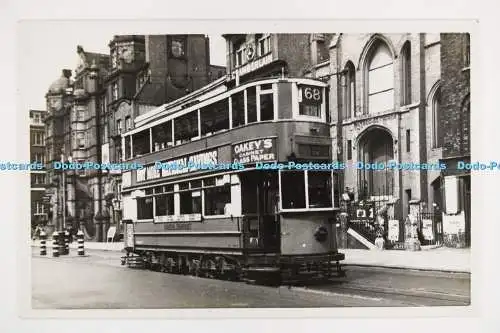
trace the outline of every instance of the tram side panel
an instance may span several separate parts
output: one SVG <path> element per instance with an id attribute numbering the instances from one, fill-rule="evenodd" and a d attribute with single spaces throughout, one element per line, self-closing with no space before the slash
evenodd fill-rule
<path id="1" fill-rule="evenodd" d="M 186 222 L 167 222 L 163 223 L 147 222 L 140 222 L 135 224 L 134 232 L 135 244 L 137 248 L 158 247 L 159 250 L 164 250 L 173 249 L 180 250 L 185 249 L 187 253 L 191 249 L 199 250 L 206 249 L 218 250 L 223 252 L 232 249 L 241 249 L 240 233 L 238 229 L 238 223 L 237 219 L 223 218 L 218 219 L 207 219 L 202 221 Z"/>
<path id="2" fill-rule="evenodd" d="M 309 212 L 300 214 L 293 213 L 287 214 L 283 214 L 281 218 L 281 255 L 318 255 L 325 254 L 337 251 L 336 237 L 335 236 L 336 228 L 334 224 L 329 222 L 328 216 L 324 213 L 316 213 Z"/>

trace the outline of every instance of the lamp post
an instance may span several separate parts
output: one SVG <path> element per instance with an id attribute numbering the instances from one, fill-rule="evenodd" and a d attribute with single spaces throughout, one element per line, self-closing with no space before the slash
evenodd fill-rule
<path id="1" fill-rule="evenodd" d="M 66 212 L 67 208 L 66 197 L 66 179 L 65 175 L 66 173 L 63 169 L 62 172 L 62 215 L 63 213 L 62 220 L 62 229 L 65 230 L 66 228 Z M 64 163 L 65 159 L 64 153 L 62 154 L 61 155 L 61 163 Z M 68 162 L 72 163 L 72 157 L 68 155 Z"/>

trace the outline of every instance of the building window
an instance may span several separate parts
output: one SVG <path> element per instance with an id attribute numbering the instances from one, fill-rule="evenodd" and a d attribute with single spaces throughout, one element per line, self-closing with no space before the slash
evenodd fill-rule
<path id="1" fill-rule="evenodd" d="M 342 78 L 343 89 L 344 93 L 344 106 L 343 110 L 344 110 L 343 118 L 348 119 L 355 116 L 355 71 L 353 63 L 349 61 L 346 66 L 344 74 Z"/>
<path id="2" fill-rule="evenodd" d="M 154 151 L 157 151 L 173 146 L 172 129 L 172 122 L 171 120 L 161 124 L 160 124 L 152 128 L 153 143 Z"/>
<path id="3" fill-rule="evenodd" d="M 43 163 L 41 164 L 45 163 L 44 154 L 42 153 L 35 153 L 34 156 L 34 162 L 39 163 Z"/>
<path id="4" fill-rule="evenodd" d="M 204 214 L 208 216 L 213 215 L 225 215 L 227 205 L 231 203 L 231 186 L 227 177 L 221 176 L 222 177 L 204 179 L 203 181 L 204 191 L 203 189 L 205 210 Z"/>
<path id="5" fill-rule="evenodd" d="M 123 130 L 122 127 L 122 121 L 121 119 L 117 119 L 116 122 L 116 130 L 118 134 L 121 134 Z"/>
<path id="6" fill-rule="evenodd" d="M 372 114 L 392 110 L 394 107 L 394 83 L 393 60 L 390 50 L 383 42 L 378 41 L 372 49 L 369 55 L 367 65 L 365 69 L 365 87 L 366 95 L 365 99 L 368 113 Z"/>
<path id="7" fill-rule="evenodd" d="M 406 105 L 411 104 L 411 47 L 410 42 L 406 42 L 403 47 L 401 54 L 401 105 Z"/>
<path id="8" fill-rule="evenodd" d="M 347 160 L 351 160 L 352 158 L 352 140 L 348 140 L 347 143 Z"/>
<path id="9" fill-rule="evenodd" d="M 407 129 L 406 132 L 406 152 L 410 152 L 411 150 L 411 140 L 410 129 Z"/>
<path id="10" fill-rule="evenodd" d="M 199 137 L 198 124 L 198 110 L 194 111 L 174 119 L 174 128 L 175 144 L 181 144 L 186 142 L 190 142 L 194 138 Z"/>
<path id="11" fill-rule="evenodd" d="M 33 132 L 32 137 L 33 141 L 33 145 L 42 146 L 44 145 L 44 133 L 42 132 Z"/>
<path id="12" fill-rule="evenodd" d="M 461 154 L 470 154 L 470 96 L 467 96 L 464 100 L 462 104 L 461 121 Z"/>
<path id="13" fill-rule="evenodd" d="M 84 121 L 85 119 L 85 110 L 83 110 L 79 109 L 78 111 L 77 109 L 77 121 Z"/>
<path id="14" fill-rule="evenodd" d="M 432 146 L 433 148 L 437 148 L 441 146 L 441 137 L 439 120 L 440 110 L 441 99 L 440 88 L 438 88 L 435 93 L 432 100 Z"/>
<path id="15" fill-rule="evenodd" d="M 201 181 L 193 181 L 189 182 L 186 182 L 179 184 L 179 188 L 180 210 L 180 214 L 201 214 Z"/>
<path id="16" fill-rule="evenodd" d="M 85 133 L 81 132 L 78 132 L 76 135 L 76 144 L 77 148 L 81 149 L 85 148 Z"/>
<path id="17" fill-rule="evenodd" d="M 210 135 L 217 132 L 229 129 L 229 108 L 228 99 L 224 99 L 214 103 L 206 106 L 200 109 L 201 135 Z"/>
<path id="18" fill-rule="evenodd" d="M 232 126 L 233 128 L 244 125 L 245 123 L 245 112 L 244 97 L 244 93 L 245 92 L 241 91 L 231 96 L 232 110 Z"/>
<path id="19" fill-rule="evenodd" d="M 465 41 L 464 42 L 464 56 L 463 54 L 464 60 L 464 67 L 469 67 L 470 65 L 470 35 L 469 33 L 465 33 L 464 36 Z"/>
<path id="20" fill-rule="evenodd" d="M 45 204 L 44 206 L 43 202 L 37 201 L 36 204 L 36 209 L 35 214 L 40 215 L 46 214 L 45 213 Z"/>
<path id="21" fill-rule="evenodd" d="M 131 118 L 130 116 L 126 116 L 125 119 L 125 123 L 126 129 L 127 131 L 132 129 L 132 125 Z"/>
<path id="22" fill-rule="evenodd" d="M 237 41 L 239 42 L 234 43 L 234 53 L 235 67 L 237 67 L 242 66 L 245 62 L 245 52 L 246 48 L 245 41 L 243 40 Z"/>
<path id="23" fill-rule="evenodd" d="M 142 220 L 153 219 L 153 197 L 145 197 L 143 198 L 137 198 L 137 218 L 138 220 Z"/>
<path id="24" fill-rule="evenodd" d="M 116 101 L 118 98 L 118 83 L 116 82 L 115 81 L 112 85 L 112 101 Z"/>
<path id="25" fill-rule="evenodd" d="M 43 174 L 32 174 L 31 177 L 31 181 L 32 185 L 44 185 L 45 183 L 45 175 Z"/>
<path id="26" fill-rule="evenodd" d="M 264 35 L 260 35 L 258 39 L 257 40 L 257 48 L 258 56 L 260 57 L 265 55 L 270 52 L 271 52 L 271 38 L 270 34 L 266 34 Z"/>

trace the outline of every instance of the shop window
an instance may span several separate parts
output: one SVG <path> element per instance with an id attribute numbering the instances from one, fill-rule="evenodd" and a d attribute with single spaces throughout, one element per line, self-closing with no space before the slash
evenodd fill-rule
<path id="1" fill-rule="evenodd" d="M 256 87 L 251 87 L 247 89 L 247 119 L 247 123 L 252 123 L 257 121 L 257 117 L 256 98 Z"/>
<path id="2" fill-rule="evenodd" d="M 137 216 L 138 220 L 154 219 L 153 218 L 153 198 L 151 197 L 147 197 L 143 198 L 137 198 Z"/>
<path id="3" fill-rule="evenodd" d="M 199 136 L 198 127 L 198 111 L 194 111 L 174 119 L 174 127 L 175 143 L 179 144 L 192 141 L 190 140 Z"/>
<path id="4" fill-rule="evenodd" d="M 135 157 L 149 153 L 150 153 L 150 136 L 149 129 L 146 129 L 146 130 L 133 134 L 132 140 L 134 157 Z"/>
<path id="5" fill-rule="evenodd" d="M 229 129 L 229 110 L 228 99 L 224 99 L 214 103 L 200 109 L 201 131 L 201 135 L 210 135 L 217 132 Z"/>
<path id="6" fill-rule="evenodd" d="M 168 121 L 158 125 L 152 128 L 152 136 L 153 140 L 154 152 L 159 150 L 164 149 L 173 145 L 172 130 L 172 121 Z"/>
<path id="7" fill-rule="evenodd" d="M 305 186 L 304 171 L 285 171 L 281 173 L 282 200 L 282 205 L 284 209 L 289 209 L 306 208 L 305 191 Z"/>
<path id="8" fill-rule="evenodd" d="M 308 185 L 309 208 L 323 208 L 332 207 L 332 181 L 330 172 L 325 172 L 317 171 L 319 172 L 307 171 Z"/>
<path id="9" fill-rule="evenodd" d="M 267 93 L 265 94 L 261 94 L 260 97 L 260 115 L 261 121 L 273 120 L 275 118 L 274 117 L 273 93 Z"/>
<path id="10" fill-rule="evenodd" d="M 231 203 L 231 188 L 230 184 L 224 184 L 221 186 L 215 186 L 221 184 L 223 180 L 223 177 L 219 177 L 216 182 L 216 178 L 212 178 L 204 180 L 204 187 L 209 187 L 204 189 L 204 198 L 205 210 L 204 214 L 208 216 L 213 215 L 225 215 L 225 211 L 226 205 Z"/>
<path id="11" fill-rule="evenodd" d="M 232 103 L 232 128 L 236 127 L 241 126 L 245 124 L 245 117 L 244 96 L 244 92 L 242 91 L 232 95 L 231 99 Z"/>

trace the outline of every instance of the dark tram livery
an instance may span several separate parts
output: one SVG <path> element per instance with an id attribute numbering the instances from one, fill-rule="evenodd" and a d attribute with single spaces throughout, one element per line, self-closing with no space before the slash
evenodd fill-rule
<path id="1" fill-rule="evenodd" d="M 167 272 L 216 277 L 228 276 L 249 281 L 276 281 L 287 282 L 329 278 L 343 273 L 340 264 L 345 255 L 337 251 L 335 218 L 338 208 L 337 174 L 335 170 L 321 170 L 288 168 L 276 169 L 277 163 L 332 163 L 332 149 L 327 114 L 327 84 L 317 80 L 302 78 L 264 78 L 228 88 L 219 80 L 197 95 L 166 105 L 137 118 L 135 129 L 122 135 L 126 162 L 134 162 L 143 165 L 144 169 L 127 171 L 122 174 L 124 227 L 124 241 L 127 254 L 123 262 L 139 261 L 147 266 Z M 218 166 L 206 169 L 201 164 Z M 159 169 L 159 162 L 168 168 Z"/>

